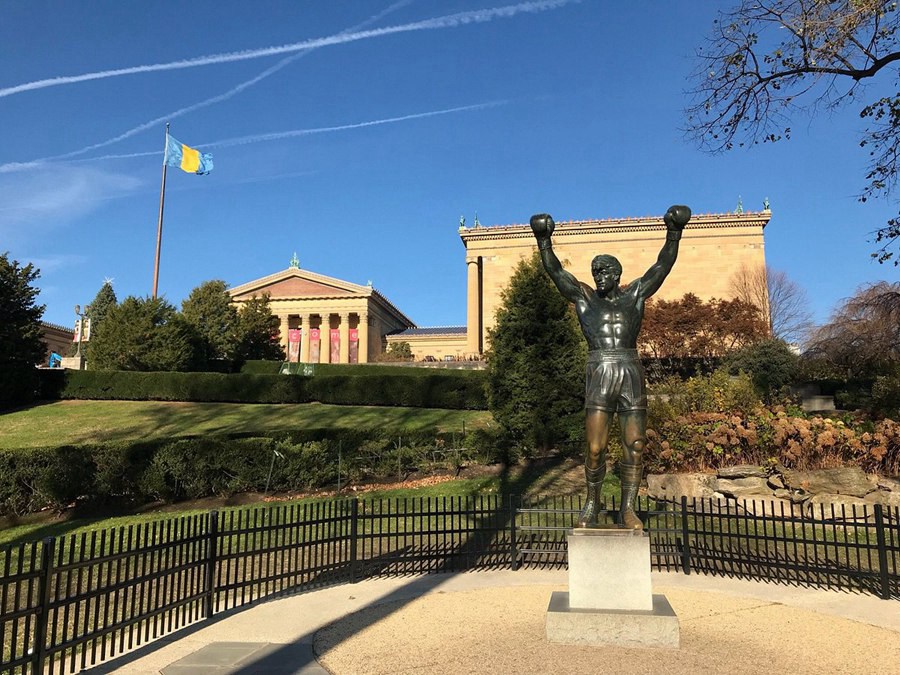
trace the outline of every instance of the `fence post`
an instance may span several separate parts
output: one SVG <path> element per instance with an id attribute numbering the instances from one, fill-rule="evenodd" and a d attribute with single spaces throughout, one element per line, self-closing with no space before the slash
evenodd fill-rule
<path id="1" fill-rule="evenodd" d="M 687 496 L 681 495 L 681 520 L 682 542 L 682 567 L 685 575 L 690 575 L 691 569 L 689 534 L 687 511 Z"/>
<path id="2" fill-rule="evenodd" d="M 354 497 L 351 504 L 350 541 L 349 545 L 350 551 L 350 583 L 356 583 L 359 581 L 358 564 L 358 529 L 359 507 L 359 499 Z"/>
<path id="3" fill-rule="evenodd" d="M 205 601 L 205 617 L 208 618 L 212 617 L 214 611 L 215 585 L 215 574 L 217 557 L 218 539 L 218 511 L 214 510 L 209 513 L 209 527 L 207 535 L 207 545 L 206 588 L 204 589 Z"/>
<path id="4" fill-rule="evenodd" d="M 33 672 L 42 673 L 47 651 L 46 642 L 47 629 L 49 618 L 51 586 L 52 586 L 53 562 L 55 547 L 55 537 L 47 537 L 43 541 L 41 560 L 41 574 L 39 578 L 39 590 L 40 612 L 37 617 L 35 627 L 33 657 Z"/>
<path id="5" fill-rule="evenodd" d="M 887 600 L 891 598 L 890 589 L 889 576 L 887 558 L 887 550 L 885 533 L 885 529 L 882 504 L 876 503 L 874 509 L 877 543 L 881 588 L 881 597 Z"/>
<path id="6" fill-rule="evenodd" d="M 519 567 L 517 547 L 517 539 L 516 522 L 517 512 L 514 495 L 509 495 L 510 538 L 510 565 L 512 571 L 517 571 Z"/>

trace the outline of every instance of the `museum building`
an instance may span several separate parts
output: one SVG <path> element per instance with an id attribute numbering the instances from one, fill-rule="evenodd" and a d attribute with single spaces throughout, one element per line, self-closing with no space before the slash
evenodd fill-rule
<path id="1" fill-rule="evenodd" d="M 281 341 L 291 360 L 309 363 L 364 363 L 372 361 L 393 342 L 408 342 L 416 360 L 478 360 L 489 346 L 488 334 L 501 301 L 501 295 L 520 260 L 538 250 L 529 224 L 459 227 L 459 236 L 465 248 L 467 288 L 467 326 L 419 327 L 372 286 L 362 286 L 300 269 L 295 259 L 287 270 L 229 289 L 234 302 L 241 303 L 256 295 L 269 294 L 272 312 L 281 319 Z M 694 215 L 683 232 L 677 263 L 656 297 L 669 300 L 678 299 L 690 291 L 702 299 L 734 297 L 731 287 L 732 275 L 743 266 L 750 268 L 765 267 L 764 230 L 772 215 L 768 207 L 762 211 Z M 656 260 L 667 231 L 661 216 L 630 218 L 558 222 L 553 237 L 554 249 L 568 271 L 593 287 L 590 269 L 591 259 L 600 252 L 615 255 L 623 266 L 622 284 L 641 276 Z"/>
<path id="2" fill-rule="evenodd" d="M 255 296 L 268 295 L 271 310 L 281 321 L 281 342 L 290 361 L 306 363 L 368 363 L 384 350 L 384 336 L 416 326 L 413 322 L 371 285 L 363 286 L 301 269 L 295 257 L 288 269 L 241 285 L 228 290 L 233 302 L 239 305 Z"/>

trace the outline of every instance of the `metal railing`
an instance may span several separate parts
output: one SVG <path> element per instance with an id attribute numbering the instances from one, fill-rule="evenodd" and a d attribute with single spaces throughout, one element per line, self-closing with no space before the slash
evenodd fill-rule
<path id="1" fill-rule="evenodd" d="M 519 567 L 563 567 L 567 564 L 566 533 L 574 525 L 582 503 L 575 497 L 522 498 L 490 495 L 470 497 L 340 500 L 198 515 L 0 547 L 0 673 L 73 673 L 224 611 L 280 594 L 381 576 Z M 716 574 L 876 594 L 886 599 L 900 597 L 900 510 L 876 504 L 866 508 L 824 507 L 795 513 L 782 505 L 683 499 L 671 505 L 642 501 L 638 507 L 650 539 L 653 569 Z M 612 500 L 602 517 L 612 525 L 617 505 Z"/>

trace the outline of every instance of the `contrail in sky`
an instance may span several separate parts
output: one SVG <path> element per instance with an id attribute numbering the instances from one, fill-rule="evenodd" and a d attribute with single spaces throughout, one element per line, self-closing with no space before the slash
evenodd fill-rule
<path id="1" fill-rule="evenodd" d="M 285 58 L 252 78 L 241 83 L 221 94 L 155 118 L 137 126 L 109 139 L 63 154 L 42 158 L 32 162 L 41 162 L 67 159 L 85 154 L 93 150 L 109 146 L 152 128 L 162 123 L 167 122 L 198 110 L 227 100 L 249 88 L 295 61 L 306 56 L 316 48 L 310 48 Z M 400 0 L 362 22 L 343 31 L 337 35 L 350 33 L 361 29 L 375 22 L 401 8 L 410 4 L 414 0 Z M 23 163 L 23 169 L 34 163 Z"/>
<path id="2" fill-rule="evenodd" d="M 241 145 L 330 132 L 348 130 L 418 119 L 459 112 L 477 110 L 504 105 L 509 101 L 495 101 L 426 112 L 344 125 L 259 134 L 216 141 L 204 144 L 204 148 L 224 147 Z"/>
<path id="3" fill-rule="evenodd" d="M 472 23 L 483 23 L 499 18 L 508 18 L 523 12 L 541 12 L 558 8 L 579 0 L 535 0 L 514 5 L 463 12 L 395 26 L 341 34 L 285 45 L 252 50 L 204 56 L 165 63 L 153 64 L 88 73 L 80 75 L 54 77 L 0 89 L 0 98 L 33 90 L 81 82 L 137 74 L 191 68 L 247 60 L 322 47 L 337 45 L 366 39 L 407 32 L 451 28 Z"/>
<path id="4" fill-rule="evenodd" d="M 485 109 L 509 104 L 507 100 L 500 100 L 482 103 L 424 112 L 342 125 L 275 132 L 238 137 L 205 143 L 200 143 L 196 146 L 201 149 L 235 146 L 258 142 L 263 142 L 310 135 L 363 128 L 455 113 Z M 158 150 L 123 154 L 114 154 L 82 159 L 69 160 L 59 163 L 82 163 L 120 159 L 126 159 L 157 155 L 162 156 L 162 152 Z M 40 160 L 30 162 L 1 164 L 0 173 L 8 173 L 28 168 L 35 168 L 49 164 Z"/>

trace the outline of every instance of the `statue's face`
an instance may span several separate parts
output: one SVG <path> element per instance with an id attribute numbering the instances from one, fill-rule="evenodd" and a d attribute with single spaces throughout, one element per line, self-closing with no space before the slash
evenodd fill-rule
<path id="1" fill-rule="evenodd" d="M 602 265 L 598 265 L 593 268 L 593 276 L 597 290 L 600 294 L 605 294 L 618 287 L 621 274 L 618 269 L 612 266 Z"/>

